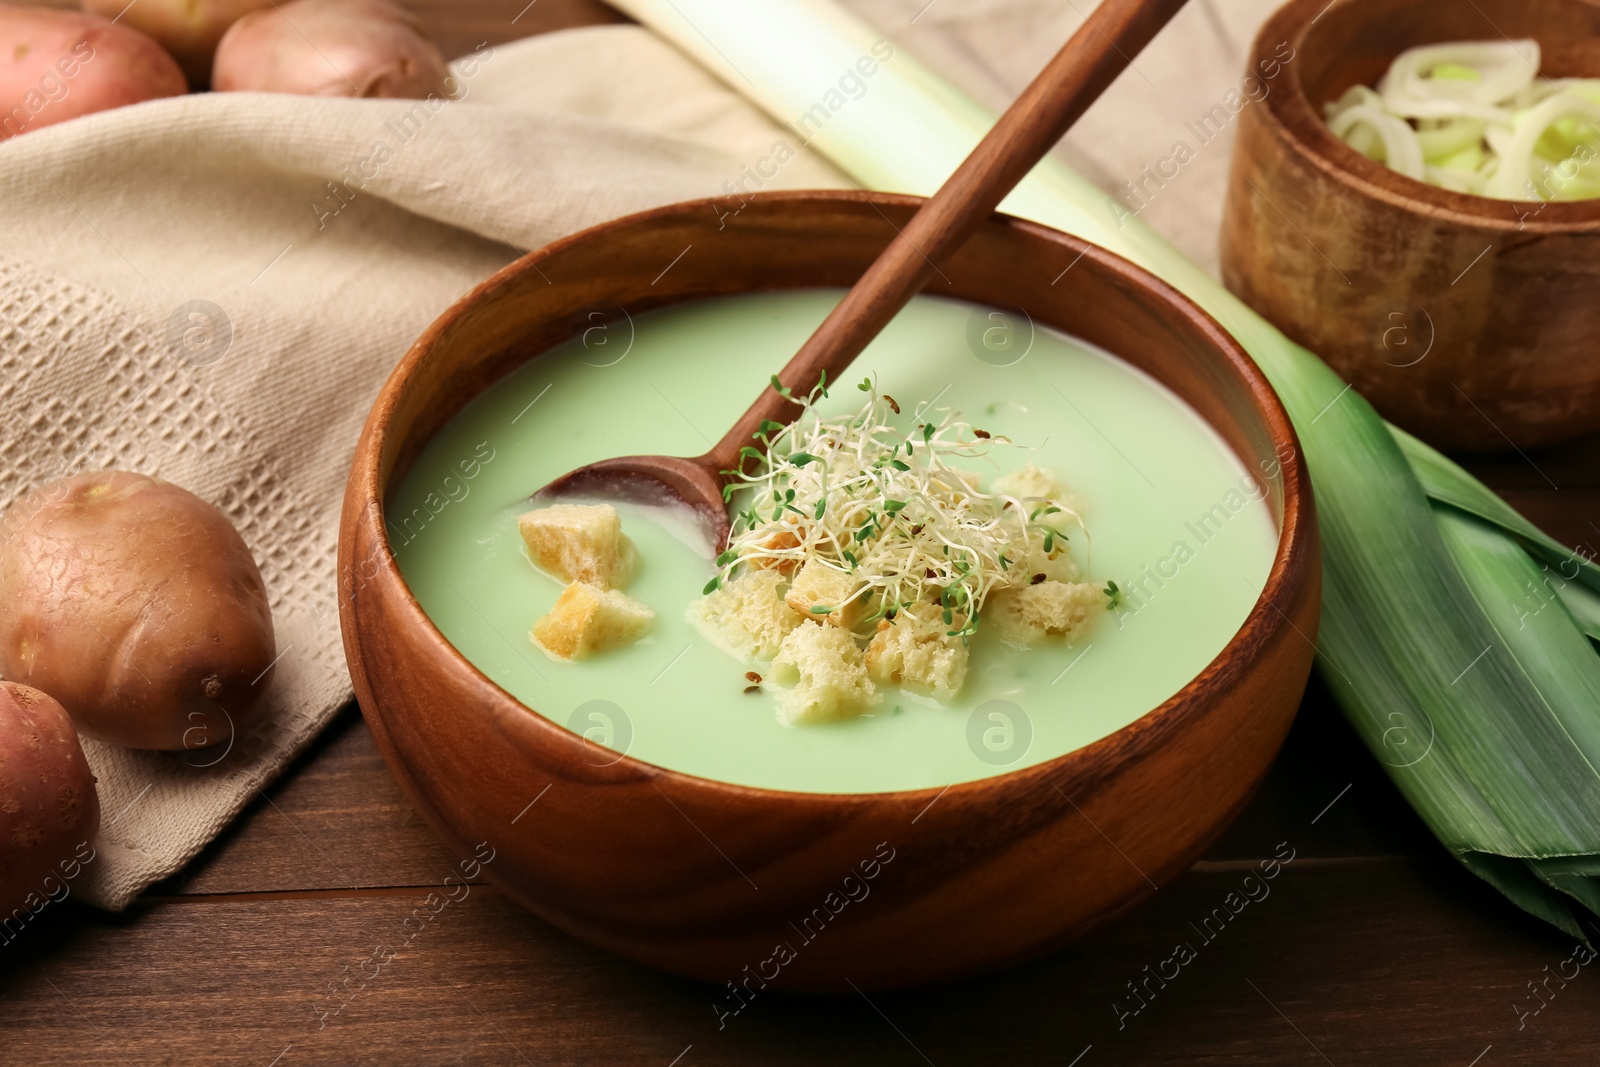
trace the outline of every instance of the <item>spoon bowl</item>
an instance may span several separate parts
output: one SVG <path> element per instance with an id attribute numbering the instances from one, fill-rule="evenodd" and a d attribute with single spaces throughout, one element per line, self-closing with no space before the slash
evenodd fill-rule
<path id="1" fill-rule="evenodd" d="M 691 458 L 656 455 L 619 456 L 585 465 L 559 477 L 533 495 L 534 503 L 552 502 L 565 497 L 623 501 L 650 506 L 666 506 L 689 510 L 713 554 L 722 550 L 729 536 L 730 522 L 722 497 L 724 479 L 714 472 L 715 458 L 709 455 Z"/>

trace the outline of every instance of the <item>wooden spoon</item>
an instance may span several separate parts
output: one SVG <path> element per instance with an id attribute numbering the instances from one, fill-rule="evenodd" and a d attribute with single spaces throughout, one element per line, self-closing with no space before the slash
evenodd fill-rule
<path id="1" fill-rule="evenodd" d="M 1185 0 L 1105 0 L 1020 96 L 933 197 L 926 202 L 776 377 L 796 397 L 808 396 L 825 373 L 827 382 L 838 382 L 853 360 L 936 271 L 936 262 L 958 248 L 1182 6 Z M 730 523 L 723 495 L 727 472 L 742 466 L 741 452 L 765 419 L 786 424 L 798 415 L 801 406 L 769 385 L 715 447 L 695 458 L 640 454 L 603 460 L 565 474 L 534 495 L 540 499 L 560 496 L 609 497 L 654 504 L 685 503 L 696 513 L 715 552 L 725 546 Z"/>

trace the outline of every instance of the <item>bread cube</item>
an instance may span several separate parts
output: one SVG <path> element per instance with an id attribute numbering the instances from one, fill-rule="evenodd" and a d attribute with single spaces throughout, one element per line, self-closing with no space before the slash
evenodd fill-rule
<path id="1" fill-rule="evenodd" d="M 1105 612 L 1108 602 L 1101 588 L 1090 583 L 1075 583 L 1048 580 L 1040 583 L 1013 587 L 996 591 L 986 600 L 981 616 L 983 622 L 995 625 L 1001 638 L 1013 646 L 1028 647 L 1047 637 L 1075 638 L 1083 632 L 1091 622 Z"/>
<path id="2" fill-rule="evenodd" d="M 1038 576 L 1043 575 L 1045 580 L 1067 583 L 1077 582 L 1081 577 L 1081 571 L 1071 556 L 1069 548 L 1063 539 L 1056 538 L 1049 553 L 1044 551 L 1042 537 L 1034 537 L 1022 559 L 1014 562 L 1008 573 L 1016 585 L 1037 584 Z"/>
<path id="3" fill-rule="evenodd" d="M 853 576 L 814 559 L 805 563 L 796 574 L 785 598 L 789 606 L 802 617 L 826 622 L 845 628 L 852 627 L 861 618 L 864 608 L 864 597 L 845 604 L 861 585 Z M 833 607 L 829 613 L 813 613 L 813 607 Z"/>
<path id="4" fill-rule="evenodd" d="M 782 640 L 804 620 L 785 601 L 781 592 L 783 578 L 779 571 L 771 569 L 748 569 L 742 571 L 709 594 L 690 603 L 687 614 L 689 620 L 709 640 L 740 658 L 769 660 L 776 655 Z"/>
<path id="5" fill-rule="evenodd" d="M 870 679 L 879 684 L 897 684 L 908 690 L 929 696 L 942 703 L 949 703 L 963 686 L 968 668 L 968 649 L 961 639 L 947 635 L 948 628 L 937 615 L 930 620 L 919 619 L 902 610 L 893 621 L 883 621 L 865 651 L 864 660 Z"/>
<path id="6" fill-rule="evenodd" d="M 520 515 L 519 530 L 532 560 L 540 568 L 566 582 L 580 582 L 606 589 L 624 588 L 631 578 L 637 562 L 637 554 L 632 541 L 622 533 L 620 518 L 614 507 L 606 504 L 590 505 L 556 504 Z"/>
<path id="7" fill-rule="evenodd" d="M 793 557 L 748 557 L 745 562 L 749 567 L 773 569 L 788 578 L 801 564 L 800 553 Z M 761 543 L 761 547 L 776 551 L 794 551 L 800 548 L 802 540 L 797 530 L 781 530 L 768 535 Z"/>
<path id="8" fill-rule="evenodd" d="M 786 636 L 773 663 L 774 676 L 780 683 L 793 683 L 794 688 L 780 691 L 777 697 L 780 722 L 789 726 L 852 717 L 870 708 L 881 699 L 867 673 L 861 649 L 851 631 L 814 621 L 804 621 Z"/>
<path id="9" fill-rule="evenodd" d="M 578 660 L 598 652 L 634 642 L 646 631 L 655 616 L 649 607 L 623 593 L 582 582 L 573 582 L 566 587 L 551 610 L 535 623 L 530 633 L 531 641 L 554 660 Z"/>

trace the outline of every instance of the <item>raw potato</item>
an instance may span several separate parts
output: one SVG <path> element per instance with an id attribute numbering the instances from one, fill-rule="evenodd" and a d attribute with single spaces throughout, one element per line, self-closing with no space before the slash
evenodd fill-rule
<path id="1" fill-rule="evenodd" d="M 120 16 L 119 23 L 145 33 L 166 49 L 180 64 L 194 88 L 208 86 L 214 53 L 223 34 L 238 19 L 254 10 L 269 7 L 274 0 L 140 0 L 130 5 L 127 0 L 82 0 L 82 7 L 88 12 L 114 18 Z"/>
<path id="2" fill-rule="evenodd" d="M 232 740 L 261 699 L 276 652 L 272 623 L 263 581 L 247 546 L 228 520 L 208 503 L 170 483 L 125 471 L 85 472 L 42 485 L 15 503 L 0 526 L 0 674 L 48 692 L 63 704 L 83 733 L 129 748 L 190 749 Z"/>
<path id="3" fill-rule="evenodd" d="M 0 682 L 0 922 L 9 936 L 52 899 L 60 900 L 69 890 L 68 883 L 94 854 L 91 842 L 99 825 L 100 809 L 94 780 L 66 711 L 56 700 L 38 690 L 10 682 Z"/>
<path id="4" fill-rule="evenodd" d="M 180 95 L 187 91 L 186 81 L 176 62 L 153 40 L 135 30 L 96 15 L 0 4 L 0 140 L 79 116 L 158 98 Z"/>
<path id="5" fill-rule="evenodd" d="M 423 98 L 433 94 L 445 95 L 444 84 L 448 72 L 444 58 L 411 13 L 383 0 L 295 0 L 241 17 L 223 36 L 216 53 L 211 84 L 218 91 L 253 91 L 370 98 Z"/>

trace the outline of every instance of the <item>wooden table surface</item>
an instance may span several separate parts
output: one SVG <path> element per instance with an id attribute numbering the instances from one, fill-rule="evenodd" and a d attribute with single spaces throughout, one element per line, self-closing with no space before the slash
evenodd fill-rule
<path id="1" fill-rule="evenodd" d="M 1074 947 L 1010 972 L 909 993 L 829 998 L 766 995 L 719 1030 L 710 987 L 648 971 L 577 942 L 518 909 L 485 884 L 443 895 L 455 862 L 400 796 L 353 704 L 298 763 L 182 875 L 154 888 L 123 916 L 106 915 L 70 901 L 52 908 L 0 953 L 0 1064 L 614 1064 L 1049 1064 L 1478 1065 L 1593 1063 L 1600 1059 L 1600 973 L 1573 972 L 1571 940 L 1523 915 L 1442 853 L 1314 680 L 1285 748 L 1252 806 L 1206 856 L 1129 918 Z M 1552 452 L 1473 461 L 1472 469 L 1553 535 L 1592 552 L 1600 542 L 1600 438 Z M 434 1 L 415 5 L 450 55 L 505 38 L 618 17 L 590 0 L 538 0 L 511 26 L 503 3 Z M 1295 859 L 1210 942 L 1196 928 L 1262 858 L 1291 849 Z M 1198 956 L 1164 984 L 1146 978 L 1180 940 L 1196 946 Z"/>

